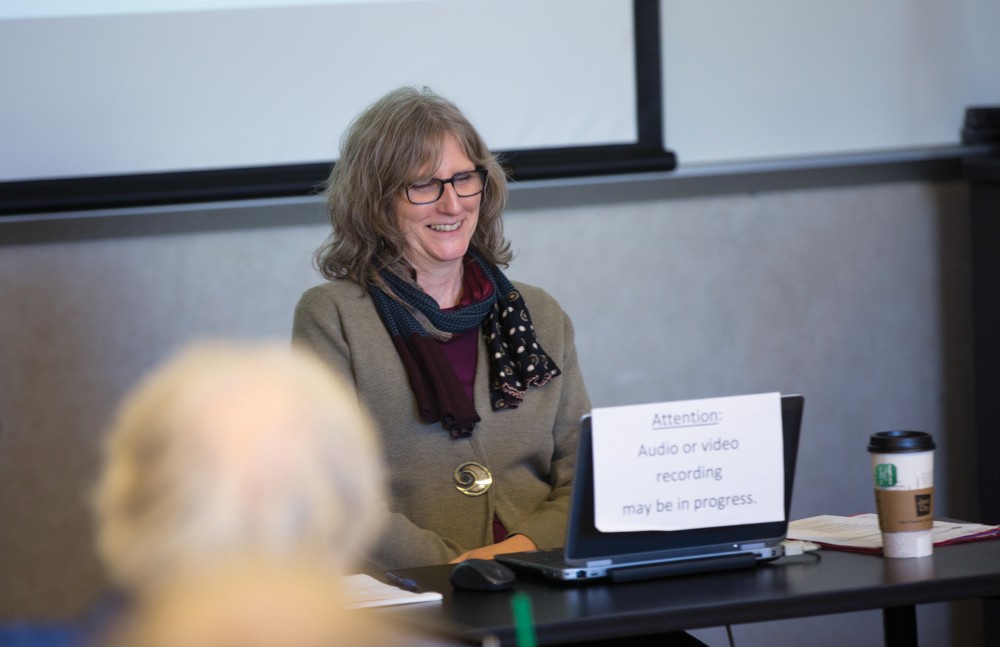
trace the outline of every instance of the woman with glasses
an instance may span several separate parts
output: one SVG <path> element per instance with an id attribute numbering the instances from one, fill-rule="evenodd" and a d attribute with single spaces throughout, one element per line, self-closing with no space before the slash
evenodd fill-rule
<path id="1" fill-rule="evenodd" d="M 564 544 L 578 425 L 590 406 L 578 364 L 571 321 L 555 300 L 542 289 L 509 281 L 502 271 L 513 257 L 500 220 L 507 196 L 506 175 L 473 126 L 455 105 L 426 89 L 401 88 L 375 102 L 354 120 L 341 142 L 341 154 L 330 175 L 325 194 L 333 232 L 315 256 L 326 282 L 303 293 L 295 312 L 293 339 L 315 350 L 352 381 L 376 421 L 389 474 L 390 491 L 383 534 L 369 553 L 376 570 L 459 561 Z"/>

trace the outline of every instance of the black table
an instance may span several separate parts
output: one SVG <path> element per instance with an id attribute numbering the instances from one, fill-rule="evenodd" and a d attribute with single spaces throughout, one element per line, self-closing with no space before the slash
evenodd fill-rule
<path id="1" fill-rule="evenodd" d="M 514 590 L 529 594 L 539 644 L 579 643 L 590 640 L 619 639 L 681 630 L 877 609 L 883 609 L 886 646 L 917 645 L 916 604 L 1000 596 L 1000 540 L 995 539 L 937 548 L 931 557 L 912 559 L 886 559 L 879 556 L 827 550 L 786 558 L 752 569 L 625 583 L 562 585 L 520 575 Z M 440 591 L 444 596 L 442 602 L 392 610 L 400 621 L 415 628 L 477 644 L 493 635 L 501 645 L 516 645 L 510 601 L 514 591 L 486 593 L 453 590 L 448 580 L 450 565 L 406 569 L 398 572 L 415 580 L 422 590 Z"/>

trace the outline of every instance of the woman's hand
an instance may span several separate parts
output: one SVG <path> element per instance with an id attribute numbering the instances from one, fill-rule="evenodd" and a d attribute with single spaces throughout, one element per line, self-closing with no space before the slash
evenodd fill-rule
<path id="1" fill-rule="evenodd" d="M 514 534 L 505 539 L 501 542 L 468 551 L 453 559 L 450 563 L 456 563 L 470 559 L 491 559 L 498 554 L 535 550 L 538 549 L 536 545 L 531 539 L 524 535 L 518 534 Z"/>

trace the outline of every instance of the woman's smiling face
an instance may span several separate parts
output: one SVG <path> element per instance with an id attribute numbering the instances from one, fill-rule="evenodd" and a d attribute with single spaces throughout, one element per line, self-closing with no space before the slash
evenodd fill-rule
<path id="1" fill-rule="evenodd" d="M 395 210 L 397 223 L 406 241 L 404 256 L 418 273 L 429 272 L 455 264 L 460 265 L 468 249 L 477 224 L 482 196 L 458 197 L 453 184 L 446 184 L 442 195 L 436 202 L 417 205 L 410 202 L 403 192 L 396 199 Z M 472 171 L 476 168 L 454 136 L 448 134 L 443 140 L 439 165 L 421 175 L 423 179 L 435 178 L 447 181 L 457 174 Z"/>

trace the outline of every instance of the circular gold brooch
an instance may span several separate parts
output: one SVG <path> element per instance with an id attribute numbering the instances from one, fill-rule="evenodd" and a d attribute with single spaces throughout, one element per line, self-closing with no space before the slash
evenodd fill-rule
<path id="1" fill-rule="evenodd" d="M 480 496 L 489 490 L 493 482 L 493 477 L 489 470 L 481 464 L 474 462 L 467 462 L 457 467 L 453 476 L 458 491 L 467 496 Z"/>

